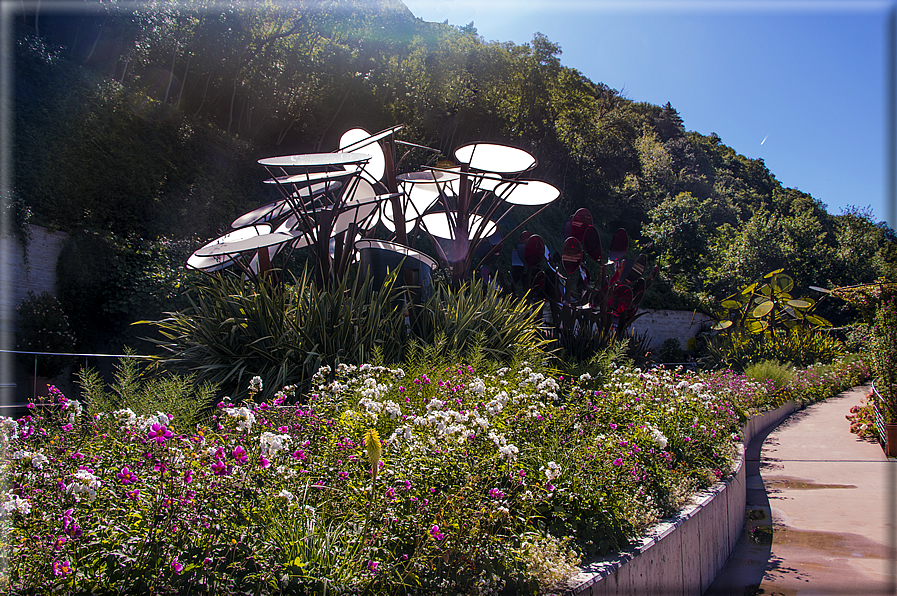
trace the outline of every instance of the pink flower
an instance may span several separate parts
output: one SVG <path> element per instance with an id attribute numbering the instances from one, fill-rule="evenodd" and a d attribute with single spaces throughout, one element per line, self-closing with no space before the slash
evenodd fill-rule
<path id="1" fill-rule="evenodd" d="M 259 460 L 260 466 L 266 469 L 270 467 L 270 461 L 263 456 L 260 456 Z"/>
<path id="2" fill-rule="evenodd" d="M 170 565 L 173 570 L 176 574 L 180 574 L 184 567 L 178 560 L 176 555 L 171 562 Z"/>
<path id="3" fill-rule="evenodd" d="M 226 464 L 220 459 L 211 465 L 212 472 L 216 475 L 223 476 L 227 474 Z"/>
<path id="4" fill-rule="evenodd" d="M 139 489 L 135 489 L 133 490 L 128 492 L 127 494 L 130 499 L 134 500 L 138 500 L 140 495 L 140 491 Z"/>
<path id="5" fill-rule="evenodd" d="M 120 472 L 116 474 L 116 477 L 125 485 L 136 482 L 137 478 L 135 474 L 134 475 L 126 465 Z"/>
<path id="6" fill-rule="evenodd" d="M 618 467 L 622 465 L 623 462 L 621 458 L 618 458 L 614 460 L 613 465 Z"/>
<path id="7" fill-rule="evenodd" d="M 438 525 L 434 524 L 431 528 L 429 532 L 431 537 L 435 540 L 440 541 L 444 539 L 444 535 L 439 529 Z"/>
<path id="8" fill-rule="evenodd" d="M 193 480 L 193 474 L 192 470 L 189 469 L 185 472 L 184 477 L 184 483 L 187 484 L 191 483 Z"/>
<path id="9" fill-rule="evenodd" d="M 148 435 L 148 439 L 152 440 L 161 445 L 168 439 L 175 435 L 165 426 L 155 422 L 151 427 L 151 429 Z"/>
<path id="10" fill-rule="evenodd" d="M 72 573 L 71 564 L 69 560 L 63 561 L 56 560 L 53 564 L 54 575 L 58 577 L 64 577 Z"/>
<path id="11" fill-rule="evenodd" d="M 238 446 L 234 449 L 232 454 L 238 465 L 242 465 L 248 462 L 248 457 L 245 450 L 242 446 Z"/>

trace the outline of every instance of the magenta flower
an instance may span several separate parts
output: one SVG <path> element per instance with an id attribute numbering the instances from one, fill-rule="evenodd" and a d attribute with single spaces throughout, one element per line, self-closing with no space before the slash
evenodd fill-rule
<path id="1" fill-rule="evenodd" d="M 58 536 L 54 546 L 55 551 L 56 550 L 60 550 L 64 546 L 67 541 L 67 537 L 61 536 L 59 538 Z"/>
<path id="2" fill-rule="evenodd" d="M 120 472 L 116 474 L 116 477 L 125 485 L 136 482 L 137 478 L 135 474 L 134 475 L 126 465 Z"/>
<path id="3" fill-rule="evenodd" d="M 192 470 L 189 469 L 185 471 L 184 478 L 184 483 L 187 484 L 191 483 L 193 480 L 193 474 Z"/>
<path id="4" fill-rule="evenodd" d="M 444 539 L 444 535 L 439 529 L 438 525 L 434 524 L 431 528 L 429 532 L 431 537 L 435 540 L 440 541 Z"/>
<path id="5" fill-rule="evenodd" d="M 63 561 L 57 560 L 53 562 L 53 567 L 54 575 L 58 577 L 65 577 L 72 573 L 71 564 L 69 560 Z"/>
<path id="6" fill-rule="evenodd" d="M 248 462 L 248 457 L 245 450 L 242 446 L 238 446 L 234 449 L 232 454 L 238 465 L 242 465 Z"/>
<path id="7" fill-rule="evenodd" d="M 161 445 L 168 439 L 174 436 L 172 432 L 165 426 L 155 422 L 151 427 L 151 429 L 148 435 L 148 439 L 153 440 Z"/>
<path id="8" fill-rule="evenodd" d="M 618 467 L 622 465 L 623 462 L 621 458 L 618 458 L 614 460 L 613 465 Z"/>
<path id="9" fill-rule="evenodd" d="M 180 574 L 184 567 L 178 560 L 176 555 L 171 562 L 170 565 L 173 570 L 176 574 Z"/>
<path id="10" fill-rule="evenodd" d="M 266 469 L 270 467 L 270 461 L 263 456 L 260 456 L 259 460 L 260 466 Z"/>
<path id="11" fill-rule="evenodd" d="M 128 492 L 127 495 L 131 500 L 138 500 L 140 495 L 140 491 L 139 489 L 135 489 L 133 490 Z"/>
<path id="12" fill-rule="evenodd" d="M 212 472 L 216 475 L 223 476 L 227 474 L 227 469 L 226 464 L 220 459 L 211 465 Z"/>

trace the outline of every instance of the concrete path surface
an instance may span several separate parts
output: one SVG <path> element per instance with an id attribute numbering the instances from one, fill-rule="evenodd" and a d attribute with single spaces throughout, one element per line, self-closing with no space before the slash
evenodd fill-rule
<path id="1" fill-rule="evenodd" d="M 747 520 L 737 547 L 705 596 L 881 595 L 897 594 L 895 543 L 897 507 L 897 459 L 888 460 L 878 444 L 862 440 L 850 433 L 846 416 L 853 405 L 859 405 L 871 389 L 869 385 L 855 388 L 790 415 L 781 425 L 755 438 L 746 452 L 747 494 Z"/>

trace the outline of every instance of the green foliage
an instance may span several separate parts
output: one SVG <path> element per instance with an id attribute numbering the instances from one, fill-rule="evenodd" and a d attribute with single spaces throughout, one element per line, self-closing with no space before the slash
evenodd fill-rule
<path id="1" fill-rule="evenodd" d="M 876 377 L 876 387 L 883 398 L 888 422 L 897 422 L 897 296 L 892 296 L 888 299 L 882 301 L 879 305 L 875 316 L 871 349 L 874 373 Z"/>
<path id="2" fill-rule="evenodd" d="M 71 329 L 68 318 L 56 298 L 48 292 L 43 292 L 37 296 L 31 290 L 16 308 L 17 313 L 16 350 L 38 352 L 71 353 L 75 346 L 75 337 Z M 55 377 L 73 360 L 69 357 L 59 356 L 39 356 L 37 360 L 37 372 L 38 376 Z"/>
<path id="3" fill-rule="evenodd" d="M 679 339 L 675 338 L 669 338 L 663 342 L 663 343 L 658 354 L 658 361 L 666 363 L 679 363 L 684 361 L 684 352 L 681 346 Z"/>
<path id="4" fill-rule="evenodd" d="M 844 417 L 850 422 L 850 432 L 865 440 L 876 443 L 880 440 L 876 429 L 875 418 L 874 394 L 870 393 L 863 400 L 860 405 L 855 405 L 850 408 L 850 413 Z"/>
<path id="5" fill-rule="evenodd" d="M 816 363 L 830 363 L 845 351 L 842 342 L 826 331 L 801 327 L 795 327 L 790 329 L 779 329 L 762 333 L 751 333 L 743 329 L 737 329 L 708 338 L 707 348 L 710 358 L 718 366 L 729 367 L 742 372 L 752 363 L 768 360 L 775 360 L 792 363 L 797 366 L 806 366 Z"/>
<path id="6" fill-rule="evenodd" d="M 746 366 L 744 370 L 745 375 L 750 379 L 759 382 L 770 381 L 776 389 L 781 389 L 787 386 L 794 377 L 795 373 L 793 366 L 789 363 L 784 364 L 776 360 L 764 360 Z"/>
<path id="7" fill-rule="evenodd" d="M 141 371 L 137 359 L 125 357 L 119 360 L 115 370 L 114 381 L 109 392 L 98 372 L 92 369 L 81 369 L 78 374 L 78 382 L 81 387 L 87 413 L 91 416 L 99 414 L 109 415 L 117 411 L 129 409 L 136 416 L 153 416 L 160 412 L 172 415 L 174 423 L 185 430 L 191 430 L 208 418 L 208 409 L 215 403 L 216 387 L 209 383 L 197 384 L 195 375 L 178 375 L 164 372 L 158 375 L 150 375 Z"/>
<path id="8" fill-rule="evenodd" d="M 522 299 L 504 294 L 496 284 L 471 283 L 454 290 L 447 283 L 437 284 L 433 293 L 422 307 L 413 309 L 414 316 L 411 328 L 411 337 L 421 342 L 438 346 L 442 354 L 466 355 L 475 351 L 492 360 L 509 362 L 518 352 L 527 352 L 547 347 L 548 342 L 542 338 L 540 326 L 541 309 Z"/>
<path id="9" fill-rule="evenodd" d="M 376 347 L 388 362 L 400 357 L 403 311 L 399 306 L 400 290 L 395 284 L 395 273 L 377 291 L 370 279 L 362 278 L 356 270 L 331 291 L 318 289 L 306 269 L 292 284 L 274 287 L 267 283 L 253 284 L 234 275 L 218 275 L 199 282 L 189 297 L 190 306 L 183 311 L 168 313 L 168 317 L 151 323 L 164 339 L 152 339 L 164 352 L 158 362 L 195 373 L 199 379 L 218 384 L 233 395 L 244 395 L 249 379 L 257 375 L 262 378 L 265 388 L 260 398 L 270 396 L 276 387 L 306 383 L 321 366 L 364 362 L 371 358 Z"/>
<path id="10" fill-rule="evenodd" d="M 5 217 L 6 221 L 10 223 L 11 230 L 21 246 L 26 273 L 29 271 L 30 267 L 28 248 L 32 238 L 32 231 L 30 226 L 33 213 L 31 208 L 18 193 L 12 192 L 11 194 L 0 190 L 0 207 L 6 211 Z"/>
<path id="11" fill-rule="evenodd" d="M 575 207 L 589 207 L 602 231 L 625 227 L 667 270 L 674 292 L 649 294 L 644 303 L 659 307 L 706 302 L 703 297 L 728 294 L 765 271 L 786 266 L 796 277 L 817 285 L 846 285 L 897 272 L 897 235 L 867 210 L 852 208 L 841 215 L 829 215 L 819 201 L 798 190 L 783 188 L 763 162 L 740 155 L 717 136 L 688 131 L 674 107 L 635 102 L 561 64 L 561 48 L 539 33 L 527 44 L 485 41 L 472 26 L 458 27 L 418 20 L 399 1 L 330 1 L 305 4 L 237 3 L 213 13 L 197 6 L 163 0 L 123 12 L 116 3 L 96 5 L 97 13 L 54 14 L 51 25 L 34 15 L 15 20 L 15 104 L 30 108 L 15 111 L 14 188 L 33 210 L 35 223 L 62 230 L 89 228 L 146 238 L 218 235 L 238 215 L 268 199 L 256 161 L 260 156 L 330 150 L 346 127 L 361 125 L 372 131 L 403 123 L 403 140 L 435 147 L 445 156 L 468 141 L 495 141 L 520 146 L 540 156 L 534 176 L 564 188 L 563 199 L 543 212 L 546 220 L 561 219 Z M 426 158 L 412 152 L 402 165 L 412 171 Z"/>
<path id="12" fill-rule="evenodd" d="M 610 344 L 599 350 L 587 361 L 581 361 L 573 359 L 567 360 L 561 360 L 560 369 L 565 376 L 580 379 L 585 375 L 590 379 L 594 379 L 596 383 L 602 383 L 608 381 L 611 373 L 618 367 L 631 364 L 632 360 L 629 354 L 630 339 L 625 339 Z"/>
<path id="13" fill-rule="evenodd" d="M 783 329 L 788 330 L 800 327 L 811 329 L 832 326 L 829 322 L 813 312 L 816 301 L 810 298 L 793 299 L 790 293 L 794 286 L 794 280 L 779 269 L 766 274 L 759 280 L 741 289 L 739 293 L 731 295 L 721 302 L 721 310 L 718 314 L 719 322 L 714 326 L 714 330 L 742 329 L 751 334 L 761 334 Z"/>
<path id="14" fill-rule="evenodd" d="M 117 343 L 129 344 L 137 339 L 128 326 L 137 320 L 159 317 L 164 311 L 177 309 L 186 306 L 185 292 L 190 280 L 200 275 L 185 269 L 184 262 L 198 241 L 189 239 L 174 241 L 163 238 L 153 241 L 143 240 L 135 236 L 123 237 L 110 233 L 81 230 L 70 235 L 56 264 L 57 284 L 61 304 L 72 322 L 72 327 L 81 345 L 88 346 L 113 340 Z"/>

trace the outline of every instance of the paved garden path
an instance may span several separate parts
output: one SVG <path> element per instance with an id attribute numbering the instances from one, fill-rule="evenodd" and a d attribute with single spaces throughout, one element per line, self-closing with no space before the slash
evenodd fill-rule
<path id="1" fill-rule="evenodd" d="M 897 460 L 886 458 L 880 446 L 851 435 L 845 415 L 870 392 L 870 386 L 858 387 L 794 413 L 776 428 L 755 438 L 746 453 L 748 520 L 739 542 L 728 562 L 704 596 L 802 595 L 868 595 L 897 594 L 895 543 L 897 508 Z"/>

